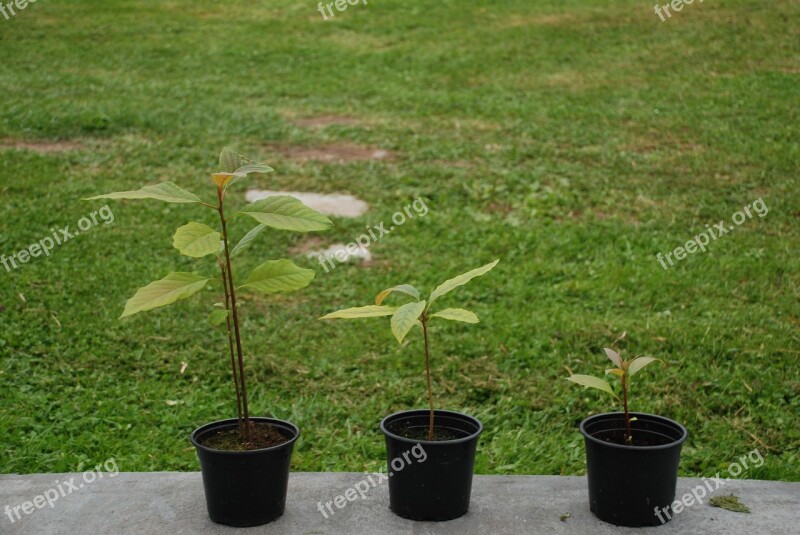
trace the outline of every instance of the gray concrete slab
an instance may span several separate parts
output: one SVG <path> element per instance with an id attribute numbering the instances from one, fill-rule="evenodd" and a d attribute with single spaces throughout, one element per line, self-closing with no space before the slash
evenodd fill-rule
<path id="1" fill-rule="evenodd" d="M 637 529 L 618 528 L 594 519 L 588 509 L 585 477 L 531 476 L 475 476 L 470 513 L 463 518 L 444 523 L 414 522 L 395 517 L 388 508 L 388 490 L 385 482 L 371 489 L 363 500 L 359 498 L 325 518 L 316 507 L 318 503 L 332 500 L 367 477 L 359 473 L 293 473 L 290 479 L 286 513 L 280 520 L 265 526 L 238 530 L 213 524 L 206 514 L 200 473 L 121 473 L 113 478 L 105 477 L 90 484 L 84 482 L 81 474 L 0 475 L 0 531 L 1 535 L 183 535 L 249 533 L 256 534 L 431 534 L 486 535 L 559 533 L 600 535 L 618 533 L 673 535 L 682 534 L 732 534 L 765 535 L 800 534 L 800 525 L 795 519 L 800 508 L 800 483 L 732 480 L 712 494 L 736 494 L 752 510 L 750 514 L 730 512 L 704 504 L 690 506 L 663 527 Z M 47 503 L 27 515 L 19 508 L 21 519 L 14 518 L 13 508 L 59 487 L 64 490 L 50 507 Z M 703 483 L 701 479 L 681 478 L 678 484 L 678 496 Z M 572 515 L 564 521 L 559 518 L 567 511 Z M 10 507 L 14 522 L 9 518 L 6 506 Z M 75 487 L 71 492 L 67 481 Z"/>

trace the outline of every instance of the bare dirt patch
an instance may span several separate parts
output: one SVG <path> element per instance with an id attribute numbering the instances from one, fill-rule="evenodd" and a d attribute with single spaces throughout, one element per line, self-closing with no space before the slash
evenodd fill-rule
<path id="1" fill-rule="evenodd" d="M 84 148 L 82 144 L 75 142 L 66 141 L 50 142 L 33 142 L 7 139 L 0 141 L 0 150 L 26 150 L 42 154 L 65 152 L 76 150 L 80 150 Z"/>
<path id="2" fill-rule="evenodd" d="M 392 152 L 381 148 L 352 144 L 331 144 L 319 147 L 310 147 L 290 145 L 283 145 L 271 147 L 285 157 L 295 160 L 304 161 L 319 161 L 331 163 L 345 163 L 357 161 L 392 161 L 396 155 Z"/>
<path id="3" fill-rule="evenodd" d="M 329 126 L 348 126 L 358 124 L 358 121 L 354 118 L 342 115 L 330 114 L 313 117 L 298 118 L 291 121 L 297 126 L 307 128 L 323 128 Z"/>
<path id="4" fill-rule="evenodd" d="M 322 248 L 324 248 L 325 241 L 317 236 L 312 236 L 289 249 L 289 253 L 295 256 L 304 255 Z"/>

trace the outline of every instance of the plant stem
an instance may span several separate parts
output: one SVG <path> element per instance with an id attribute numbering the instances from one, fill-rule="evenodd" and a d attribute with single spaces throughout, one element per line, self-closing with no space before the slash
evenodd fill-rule
<path id="1" fill-rule="evenodd" d="M 427 316 L 424 312 L 421 316 L 421 321 L 424 338 L 425 356 L 428 396 L 430 411 L 429 417 L 428 440 L 433 442 L 434 434 L 434 409 L 430 367 L 430 362 L 429 343 L 427 327 Z"/>
<path id="2" fill-rule="evenodd" d="M 630 417 L 628 407 L 628 387 L 627 380 L 628 376 L 627 372 L 623 374 L 621 379 L 622 383 L 624 413 L 626 428 L 625 442 L 629 444 L 632 443 L 632 438 L 630 426 Z"/>
<path id="3" fill-rule="evenodd" d="M 250 426 L 246 382 L 237 306 L 236 301 L 235 286 L 232 273 L 231 265 L 227 224 L 224 214 L 223 203 L 223 193 L 221 188 L 218 188 L 218 195 L 219 201 L 218 210 L 223 232 L 223 237 L 226 265 L 226 271 L 229 291 L 238 361 L 239 375 L 239 380 L 241 391 L 242 411 L 244 422 L 244 436 L 246 441 L 250 442 Z M 240 432 L 243 430 L 240 425 Z"/>
<path id="4" fill-rule="evenodd" d="M 239 429 L 242 440 L 245 438 L 243 434 L 244 428 L 241 394 L 239 386 L 239 381 L 236 364 L 233 335 L 233 331 L 231 323 L 230 300 L 226 271 L 224 263 L 220 260 L 220 265 L 225 295 L 226 324 L 227 328 L 227 333 L 233 377 L 237 402 L 237 416 Z"/>

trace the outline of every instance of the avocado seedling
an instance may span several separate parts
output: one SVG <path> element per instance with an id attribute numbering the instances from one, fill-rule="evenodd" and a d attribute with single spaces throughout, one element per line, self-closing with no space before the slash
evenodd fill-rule
<path id="1" fill-rule="evenodd" d="M 431 441 L 435 439 L 435 417 L 430 358 L 429 323 L 434 318 L 473 324 L 479 323 L 479 319 L 475 313 L 461 308 L 446 308 L 433 313 L 431 307 L 437 299 L 477 277 L 486 274 L 498 264 L 498 260 L 448 280 L 435 288 L 427 299 L 421 299 L 421 293 L 414 286 L 403 284 L 386 289 L 378 294 L 373 305 L 343 309 L 326 315 L 319 319 L 350 319 L 391 316 L 391 330 L 398 342 L 401 344 L 413 327 L 420 326 L 423 334 L 429 418 L 427 433 L 427 439 Z M 385 299 L 394 293 L 410 296 L 413 300 L 400 306 L 388 306 L 383 304 Z"/>
<path id="2" fill-rule="evenodd" d="M 606 370 L 606 375 L 613 375 L 619 378 L 622 394 L 622 402 L 626 429 L 624 439 L 626 444 L 632 444 L 633 440 L 631 432 L 631 417 L 628 409 L 630 378 L 648 365 L 661 360 L 653 357 L 642 356 L 629 360 L 623 359 L 619 353 L 609 348 L 604 348 L 605 353 L 615 367 Z M 610 394 L 619 401 L 620 399 L 606 380 L 594 376 L 573 374 L 566 379 L 585 387 L 597 389 Z"/>
<path id="3" fill-rule="evenodd" d="M 228 189 L 251 173 L 267 173 L 274 170 L 269 166 L 246 158 L 226 147 L 220 154 L 220 172 L 212 174 L 211 180 L 217 201 L 209 204 L 196 195 L 169 181 L 146 186 L 138 190 L 103 194 L 86 199 L 152 199 L 170 203 L 195 205 L 215 211 L 219 223 L 216 229 L 200 222 L 190 222 L 178 228 L 173 237 L 173 245 L 181 254 L 193 258 L 213 257 L 219 270 L 217 275 L 192 272 L 172 272 L 162 279 L 141 288 L 126 303 L 121 318 L 169 305 L 192 296 L 212 282 L 221 282 L 225 300 L 214 304 L 209 316 L 211 325 L 222 325 L 225 329 L 235 394 L 238 423 L 238 437 L 235 429 L 209 438 L 215 448 L 240 451 L 269 447 L 285 441 L 284 437 L 266 425 L 256 427 L 250 419 L 244 352 L 242 345 L 237 290 L 248 290 L 260 293 L 289 292 L 306 287 L 315 276 L 314 270 L 301 268 L 288 259 L 268 260 L 258 265 L 238 287 L 235 281 L 232 259 L 247 249 L 266 228 L 302 232 L 321 231 L 333 226 L 329 219 L 290 196 L 274 196 L 252 203 L 230 216 L 226 213 L 225 200 Z M 232 248 L 228 225 L 230 219 L 247 215 L 258 223 Z"/>

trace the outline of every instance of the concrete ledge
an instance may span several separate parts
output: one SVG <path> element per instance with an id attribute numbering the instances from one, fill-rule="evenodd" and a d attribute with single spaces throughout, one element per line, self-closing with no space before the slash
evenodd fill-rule
<path id="1" fill-rule="evenodd" d="M 273 523 L 262 527 L 237 530 L 213 524 L 207 517 L 200 473 L 121 473 L 112 479 L 105 477 L 82 487 L 82 474 L 0 475 L 0 532 L 4 535 L 73 535 L 77 534 L 116 535 L 183 535 L 249 533 L 258 534 L 445 534 L 472 535 L 577 533 L 598 535 L 615 533 L 702 534 L 787 534 L 800 532 L 795 516 L 800 508 L 800 483 L 741 480 L 731 480 L 712 495 L 735 493 L 752 510 L 750 514 L 730 512 L 704 504 L 690 506 L 663 527 L 637 529 L 619 528 L 594 519 L 588 509 L 585 477 L 535 476 L 475 476 L 470 513 L 460 519 L 444 523 L 418 523 L 395 517 L 388 508 L 388 490 L 385 482 L 370 490 L 365 499 L 358 498 L 326 519 L 317 508 L 318 502 L 330 501 L 367 477 L 360 473 L 291 473 L 285 516 Z M 47 504 L 13 523 L 4 512 L 6 506 L 15 507 L 60 485 L 74 477 L 75 490 L 56 500 L 52 508 Z M 701 479 L 681 478 L 678 484 L 678 497 L 703 483 Z M 563 522 L 559 518 L 567 511 L 572 515 Z"/>

